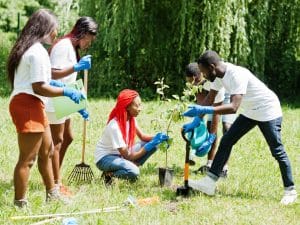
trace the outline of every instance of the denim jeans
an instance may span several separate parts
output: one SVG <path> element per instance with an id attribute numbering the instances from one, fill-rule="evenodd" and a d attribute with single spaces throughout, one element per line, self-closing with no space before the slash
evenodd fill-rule
<path id="1" fill-rule="evenodd" d="M 225 164 L 229 158 L 233 145 L 248 132 L 257 125 L 264 136 L 268 144 L 273 157 L 277 160 L 280 169 L 281 175 L 283 182 L 285 188 L 294 186 L 290 162 L 286 153 L 283 145 L 281 139 L 281 129 L 282 117 L 269 121 L 264 121 L 264 122 L 253 120 L 242 115 L 239 115 L 228 131 L 224 134 L 220 142 L 219 147 L 213 162 L 211 169 L 209 170 L 208 175 L 215 180 L 217 180 L 222 169 Z"/>
<path id="2" fill-rule="evenodd" d="M 114 177 L 117 177 L 123 179 L 127 179 L 133 181 L 137 179 L 139 175 L 140 172 L 138 166 L 143 165 L 146 161 L 157 149 L 157 148 L 153 149 L 153 150 L 148 152 L 139 159 L 133 162 L 123 158 L 122 157 L 121 155 L 107 155 L 100 159 L 96 164 L 97 167 L 101 170 L 105 172 L 112 172 Z M 133 151 L 138 151 L 147 143 L 145 142 L 137 142 L 133 147 Z"/>

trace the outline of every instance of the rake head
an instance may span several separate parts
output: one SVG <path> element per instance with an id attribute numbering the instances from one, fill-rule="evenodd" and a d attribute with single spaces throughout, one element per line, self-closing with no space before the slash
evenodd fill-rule
<path id="1" fill-rule="evenodd" d="M 90 182 L 94 179 L 94 175 L 92 171 L 90 166 L 82 162 L 82 163 L 76 165 L 69 176 L 68 179 L 69 184 L 74 183 L 92 183 Z"/>

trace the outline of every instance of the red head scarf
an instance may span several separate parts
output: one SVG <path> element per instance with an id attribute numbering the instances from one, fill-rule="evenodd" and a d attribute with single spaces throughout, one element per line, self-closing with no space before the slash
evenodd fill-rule
<path id="1" fill-rule="evenodd" d="M 129 119 L 129 123 L 130 127 L 129 128 L 128 142 L 127 144 L 126 124 L 128 116 L 127 109 L 126 111 L 127 108 L 134 99 L 136 97 L 139 95 L 136 91 L 128 89 L 124 89 L 119 93 L 115 107 L 114 107 L 109 116 L 108 123 L 113 119 L 115 118 L 118 123 L 119 126 L 124 140 L 126 144 L 130 147 L 132 147 L 133 146 L 136 132 L 135 121 L 134 117 L 130 117 Z"/>

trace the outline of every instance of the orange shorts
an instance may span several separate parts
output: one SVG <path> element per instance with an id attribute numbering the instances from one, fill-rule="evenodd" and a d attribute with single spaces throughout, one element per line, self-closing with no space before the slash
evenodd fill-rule
<path id="1" fill-rule="evenodd" d="M 9 106 L 10 114 L 15 125 L 18 133 L 27 133 L 44 132 L 46 127 L 49 125 L 47 117 L 45 112 L 45 108 L 43 102 L 38 98 L 34 96 L 29 94 L 22 93 L 13 97 L 11 101 Z"/>

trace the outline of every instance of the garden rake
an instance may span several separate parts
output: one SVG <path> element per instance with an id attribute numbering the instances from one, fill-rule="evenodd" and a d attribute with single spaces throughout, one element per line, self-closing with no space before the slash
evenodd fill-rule
<path id="1" fill-rule="evenodd" d="M 82 154 L 82 158 L 81 163 L 80 163 L 76 165 L 75 166 L 68 178 L 68 182 L 71 183 L 79 183 L 86 182 L 90 183 L 93 180 L 94 176 L 90 166 L 84 162 L 85 158 L 86 135 L 86 130 L 87 122 L 88 121 L 84 120 L 83 127 Z M 86 95 L 87 93 L 88 72 L 89 71 L 85 70 L 84 70 L 84 87 L 86 91 Z"/>

